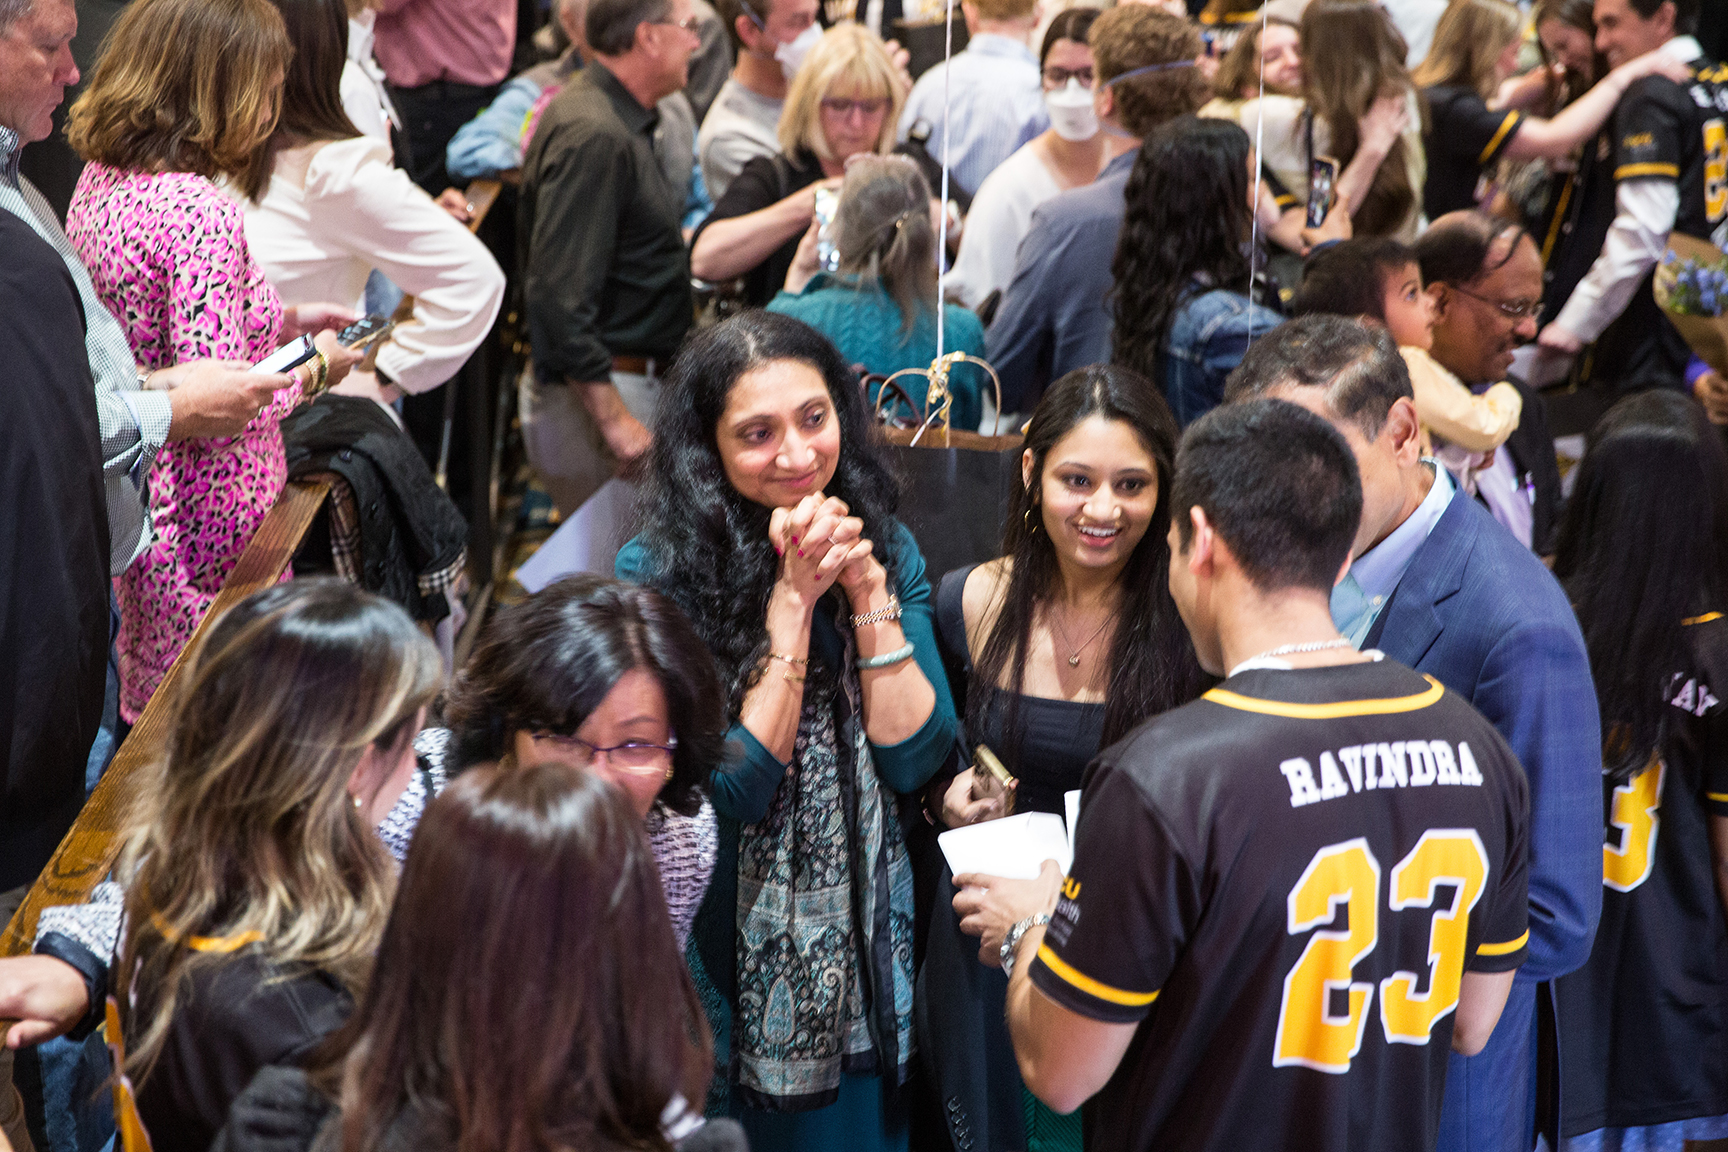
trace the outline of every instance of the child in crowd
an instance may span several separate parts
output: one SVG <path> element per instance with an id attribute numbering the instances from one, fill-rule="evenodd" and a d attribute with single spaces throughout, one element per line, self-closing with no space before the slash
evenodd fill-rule
<path id="1" fill-rule="evenodd" d="M 1492 462 L 1492 455 L 1518 427 L 1522 412 L 1522 398 L 1514 387 L 1502 380 L 1478 395 L 1430 356 L 1434 318 L 1432 302 L 1424 287 L 1414 251 L 1398 240 L 1362 237 L 1323 248 L 1310 257 L 1292 304 L 1292 315 L 1327 313 L 1350 316 L 1384 326 L 1396 341 L 1409 369 L 1417 412 L 1422 428 L 1424 453 L 1438 456 L 1468 490 L 1473 473 Z"/>

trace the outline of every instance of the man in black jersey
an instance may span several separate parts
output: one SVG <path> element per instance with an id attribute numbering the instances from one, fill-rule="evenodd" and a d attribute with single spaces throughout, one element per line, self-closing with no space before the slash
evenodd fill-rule
<path id="1" fill-rule="evenodd" d="M 1697 26 L 1701 0 L 1595 0 L 1596 46 L 1612 67 L 1658 47 L 1691 65 L 1691 79 L 1681 85 L 1658 75 L 1639 80 L 1626 92 L 1607 128 L 1585 149 L 1575 197 L 1560 226 L 1564 237 L 1547 270 L 1540 346 L 1548 360 L 1572 356 L 1594 341 L 1585 374 L 1621 394 L 1654 386 L 1683 388 L 1688 347 L 1654 302 L 1651 277 L 1672 231 L 1728 244 L 1728 69 L 1708 59 L 1690 34 Z"/>
<path id="2" fill-rule="evenodd" d="M 1363 499 L 1351 449 L 1325 421 L 1285 401 L 1257 400 L 1211 412 L 1185 433 L 1172 482 L 1170 587 L 1203 666 L 1227 679 L 1200 700 L 1153 719 L 1098 757 L 1087 774 L 1070 875 L 1023 883 L 966 875 L 956 906 L 991 949 L 1006 915 L 1020 914 L 998 947 L 1009 972 L 1008 1019 L 1025 1084 L 1059 1112 L 1089 1104 L 1089 1146 L 1116 1150 L 1430 1149 L 1435 1141 L 1448 1051 L 1480 1049 L 1493 1029 L 1527 943 L 1526 783 L 1511 752 L 1483 717 L 1433 679 L 1350 646 L 1332 624 L 1328 595 L 1349 562 Z"/>

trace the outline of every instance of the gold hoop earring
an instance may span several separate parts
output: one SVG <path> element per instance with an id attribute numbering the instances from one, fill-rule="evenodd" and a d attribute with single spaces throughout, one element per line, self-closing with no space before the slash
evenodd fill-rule
<path id="1" fill-rule="evenodd" d="M 665 780 L 670 781 L 674 774 L 676 768 L 669 767 L 665 774 Z"/>
<path id="2" fill-rule="evenodd" d="M 1032 512 L 1039 510 L 1035 504 L 1026 509 L 1023 513 L 1023 527 L 1028 535 L 1036 534 L 1039 525 L 1039 521 L 1035 521 L 1032 517 Z"/>

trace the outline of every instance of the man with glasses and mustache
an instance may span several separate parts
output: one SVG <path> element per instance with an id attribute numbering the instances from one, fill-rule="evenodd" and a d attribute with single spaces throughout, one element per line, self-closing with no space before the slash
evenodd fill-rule
<path id="1" fill-rule="evenodd" d="M 1522 228 L 1475 211 L 1460 211 L 1441 216 L 1414 245 L 1423 279 L 1434 308 L 1432 358 L 1477 394 L 1503 380 L 1520 392 L 1523 402 L 1519 426 L 1487 465 L 1474 472 L 1476 494 L 1500 522 L 1525 544 L 1541 554 L 1549 554 L 1561 497 L 1560 476 L 1543 400 L 1522 381 L 1508 376 L 1514 348 L 1535 339 L 1543 285 L 1541 260 L 1534 241 Z"/>

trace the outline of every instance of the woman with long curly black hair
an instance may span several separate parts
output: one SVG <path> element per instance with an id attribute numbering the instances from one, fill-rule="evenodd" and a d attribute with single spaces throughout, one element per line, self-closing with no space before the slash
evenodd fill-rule
<path id="1" fill-rule="evenodd" d="M 905 1149 L 904 1085 L 912 1056 L 913 876 L 896 810 L 896 793 L 916 793 L 954 745 L 955 715 L 936 647 L 925 564 L 910 533 L 893 518 L 898 494 L 851 368 L 819 332 L 789 317 L 749 311 L 691 337 L 669 370 L 656 426 L 643 533 L 619 552 L 617 574 L 658 589 L 681 606 L 717 659 L 740 757 L 714 769 L 711 799 L 721 821 L 721 852 L 689 954 L 698 979 L 719 994 L 708 1000 L 732 1102 L 756 1148 Z"/>
<path id="2" fill-rule="evenodd" d="M 1150 717 L 1196 698 L 1206 682 L 1168 589 L 1169 492 L 1178 432 L 1167 406 L 1143 377 L 1118 366 L 1095 366 L 1067 374 L 1044 393 L 1027 430 L 1020 483 L 1012 496 L 1001 558 L 948 573 L 936 596 L 939 636 L 957 695 L 964 695 L 967 744 L 990 746 L 1015 776 L 1015 810 L 1063 814 L 1063 793 L 1079 787 L 1086 766 L 1098 752 Z M 1059 1118 L 1024 1091 L 1004 1023 L 1005 976 L 977 960 L 977 942 L 961 932 L 954 908 L 943 898 L 935 905 L 919 988 L 921 1036 L 956 1138 L 969 1125 L 988 1148 L 1079 1149 L 1079 1116 Z M 989 795 L 974 795 L 973 772 L 962 772 L 940 793 L 941 821 L 953 827 L 1005 814 Z M 946 872 L 938 889 L 953 894 Z"/>
<path id="3" fill-rule="evenodd" d="M 1136 371 L 1160 386 L 1179 425 L 1184 427 L 1221 402 L 1225 379 L 1240 361 L 1253 337 L 1265 334 L 1279 318 L 1249 301 L 1251 208 L 1248 135 L 1233 122 L 1184 116 L 1161 128 L 1145 141 L 1126 185 L 1126 211 L 1114 259 L 1112 362 Z"/>
<path id="4" fill-rule="evenodd" d="M 1656 390 L 1629 397 L 1613 407 L 1592 432 L 1559 534 L 1555 568 L 1579 615 L 1600 703 L 1604 753 L 1603 909 L 1590 957 L 1583 968 L 1556 981 L 1563 1152 L 1572 1148 L 1665 1147 L 1728 1136 L 1728 804 L 1728 526 L 1728 453 L 1697 403 L 1680 393 Z"/>

